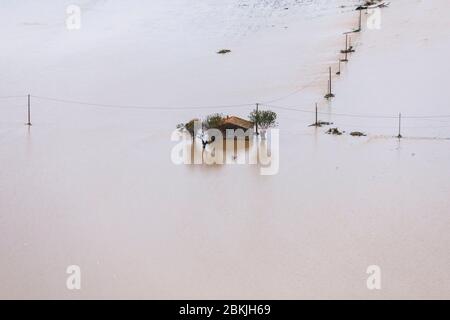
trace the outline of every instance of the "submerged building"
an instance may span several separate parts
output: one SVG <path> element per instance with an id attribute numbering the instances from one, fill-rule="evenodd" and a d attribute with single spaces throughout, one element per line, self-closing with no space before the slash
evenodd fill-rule
<path id="1" fill-rule="evenodd" d="M 254 123 L 250 121 L 234 116 L 228 116 L 223 119 L 223 123 L 218 128 L 223 134 L 224 138 L 232 138 L 236 137 L 240 138 L 243 137 L 247 138 L 253 134 Z"/>

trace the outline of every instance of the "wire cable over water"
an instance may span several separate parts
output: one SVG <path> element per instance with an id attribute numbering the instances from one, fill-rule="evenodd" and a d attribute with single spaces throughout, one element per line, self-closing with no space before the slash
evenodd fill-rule
<path id="1" fill-rule="evenodd" d="M 108 104 L 83 101 L 41 96 L 30 95 L 30 98 L 45 101 L 55 102 L 68 105 L 76 105 L 112 109 L 133 109 L 155 111 L 175 111 L 192 110 L 215 109 L 243 109 L 254 108 L 256 103 L 248 103 L 224 105 L 196 106 L 185 106 L 163 107 L 156 106 Z M 399 119 L 399 115 L 375 114 L 364 114 L 342 113 L 319 111 L 312 107 L 295 105 L 287 106 L 266 103 L 259 103 L 260 109 L 267 108 L 287 111 L 290 113 L 302 113 L 311 115 L 315 114 L 336 117 L 368 119 L 388 120 L 390 121 Z M 450 119 L 450 115 L 402 115 L 402 119 L 408 119 L 415 121 L 439 122 L 442 125 L 432 126 L 425 125 L 415 126 L 404 126 L 405 129 L 441 129 L 450 127 L 446 125 Z M 341 124 L 342 127 L 352 127 L 361 129 L 380 128 L 393 128 L 393 126 L 368 126 L 362 123 L 360 124 Z M 0 96 L 1 100 L 16 99 L 26 99 L 29 95 L 21 96 Z M 295 94 L 306 88 L 301 88 L 290 94 Z M 15 102 L 14 107 L 20 107 Z M 12 106 L 9 102 L 7 106 Z M 23 105 L 26 106 L 26 101 Z M 447 138 L 442 140 L 448 140 Z M 292 119 L 291 115 L 289 118 Z"/>
<path id="2" fill-rule="evenodd" d="M 246 108 L 255 106 L 255 103 L 248 103 L 224 105 L 196 106 L 182 106 L 166 107 L 137 105 L 121 105 L 98 103 L 50 97 L 30 95 L 31 98 L 34 98 L 39 100 L 56 102 L 66 104 L 118 109 L 138 109 L 143 110 L 168 111 L 213 109 Z M 379 119 L 398 119 L 398 115 L 366 114 L 340 113 L 318 111 L 317 114 L 330 116 L 354 118 Z M 306 106 L 290 106 L 274 105 L 261 102 L 260 107 L 265 107 L 269 108 L 302 113 L 315 114 L 316 111 Z M 402 119 L 420 119 L 424 120 L 443 119 L 450 119 L 450 115 L 403 115 Z M 23 96 L 0 96 L 0 99 L 4 99 L 27 98 L 27 94 Z"/>
<path id="3" fill-rule="evenodd" d="M 0 99 L 5 100 L 12 99 L 27 98 L 27 95 L 22 95 L 20 96 L 0 96 Z"/>
<path id="4" fill-rule="evenodd" d="M 323 115 L 328 115 L 342 117 L 358 118 L 387 119 L 398 119 L 398 115 L 387 115 L 365 114 L 367 115 L 361 114 L 342 113 L 326 112 L 317 112 L 318 114 Z M 285 106 L 265 105 L 270 108 L 278 109 L 296 112 L 300 112 L 314 114 L 316 110 L 311 110 L 301 109 L 297 108 L 294 106 Z M 419 115 L 415 116 L 402 116 L 403 119 L 431 119 L 450 118 L 450 115 Z"/>
<path id="5" fill-rule="evenodd" d="M 225 105 L 203 106 L 169 107 L 146 106 L 128 105 L 123 105 L 103 104 L 90 102 L 86 102 L 71 100 L 55 98 L 38 96 L 31 96 L 36 99 L 43 100 L 63 103 L 66 104 L 73 104 L 89 106 L 106 108 L 127 109 L 132 109 L 155 110 L 163 111 L 170 110 L 191 110 L 206 109 L 229 108 L 238 108 L 247 107 L 255 104 L 250 103 L 244 104 Z"/>

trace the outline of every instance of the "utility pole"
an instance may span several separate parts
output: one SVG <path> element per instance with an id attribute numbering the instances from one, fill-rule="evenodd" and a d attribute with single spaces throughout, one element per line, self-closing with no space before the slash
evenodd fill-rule
<path id="1" fill-rule="evenodd" d="M 31 97 L 29 93 L 28 95 L 28 121 L 26 125 L 30 126 L 32 125 L 31 122 Z"/>
<path id="2" fill-rule="evenodd" d="M 319 124 L 318 123 L 318 105 L 316 102 L 315 109 L 315 125 L 317 128 Z"/>
<path id="3" fill-rule="evenodd" d="M 329 69 L 329 94 L 332 95 L 332 70 L 330 66 Z"/>
<path id="4" fill-rule="evenodd" d="M 345 51 L 347 52 L 349 48 L 348 41 L 348 36 L 349 38 L 348 34 L 346 34 L 346 38 Z"/>
<path id="5" fill-rule="evenodd" d="M 358 31 L 359 33 L 362 29 L 362 10 L 358 10 L 360 11 L 359 20 L 359 27 Z"/>
<path id="6" fill-rule="evenodd" d="M 345 53 L 345 57 L 344 61 L 347 62 L 348 62 L 348 51 L 347 49 Z"/>
<path id="7" fill-rule="evenodd" d="M 332 76 L 331 74 L 332 70 L 330 66 L 329 69 L 329 91 L 327 95 L 325 95 L 325 98 L 328 99 L 335 97 L 335 96 L 332 92 Z"/>
<path id="8" fill-rule="evenodd" d="M 347 63 L 348 59 L 348 52 L 349 48 L 348 43 L 348 37 L 349 37 L 347 33 L 346 35 L 346 43 L 345 56 L 345 60 Z"/>
<path id="9" fill-rule="evenodd" d="M 259 135 L 258 125 L 259 119 L 260 121 L 259 116 L 259 103 L 256 103 L 256 135 Z"/>
<path id="10" fill-rule="evenodd" d="M 348 62 L 348 54 L 349 50 L 348 45 L 348 34 L 346 34 L 346 46 L 345 50 L 344 50 L 341 52 L 345 54 L 345 58 L 340 60 L 340 61 L 344 62 Z"/>
<path id="11" fill-rule="evenodd" d="M 403 138 L 401 134 L 401 125 L 402 115 L 400 112 L 399 117 L 399 132 L 397 138 L 398 136 L 398 140 L 399 139 Z"/>

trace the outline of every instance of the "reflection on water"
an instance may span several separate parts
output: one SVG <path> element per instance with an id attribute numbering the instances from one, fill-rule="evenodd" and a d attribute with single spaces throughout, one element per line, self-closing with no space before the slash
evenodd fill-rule
<path id="1" fill-rule="evenodd" d="M 189 133 L 174 132 L 172 135 L 172 141 L 179 142 L 172 149 L 171 155 L 173 163 L 179 165 L 200 165 L 218 167 L 225 165 L 258 165 L 261 169 L 260 171 L 262 175 L 273 175 L 278 173 L 279 167 L 279 129 L 270 129 L 268 138 L 255 135 L 237 137 L 233 139 L 229 138 L 218 138 L 204 146 L 198 138 L 193 139 Z"/>

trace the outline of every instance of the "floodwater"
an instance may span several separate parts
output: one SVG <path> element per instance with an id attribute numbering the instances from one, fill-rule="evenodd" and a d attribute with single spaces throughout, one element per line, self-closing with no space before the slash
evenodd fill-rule
<path id="1" fill-rule="evenodd" d="M 355 28 L 359 17 L 349 6 L 358 1 L 264 1 L 258 0 L 186 1 L 81 1 L 82 25 L 78 32 L 65 29 L 67 1 L 7 1 L 3 4 L 0 16 L 2 35 L 0 103 L 0 298 L 287 298 L 450 298 L 450 214 L 450 147 L 450 124 L 445 77 L 449 72 L 448 28 L 444 28 L 446 0 L 419 2 L 405 6 L 405 0 L 392 1 L 391 7 L 382 11 L 382 28 L 351 36 L 356 50 L 340 77 L 332 76 L 336 100 L 325 102 L 328 65 L 335 69 L 344 43 L 343 32 Z M 170 158 L 176 143 L 170 139 L 177 124 L 215 112 L 247 117 L 257 101 L 279 113 L 279 172 L 261 176 L 260 165 L 175 165 Z M 311 128 L 315 101 L 319 102 L 319 118 L 347 132 L 341 136 L 326 135 L 327 128 Z M 374 264 L 382 269 L 382 290 L 371 291 L 366 288 L 366 268 Z M 66 289 L 66 267 L 78 264 L 82 273 L 81 291 Z M 26 127 L 26 96 L 31 93 L 32 127 Z M 394 138 L 398 133 L 398 112 L 403 114 L 402 140 Z M 346 134 L 354 129 L 368 135 L 357 139 Z M 225 56 L 215 54 L 220 48 L 233 50 Z"/>

